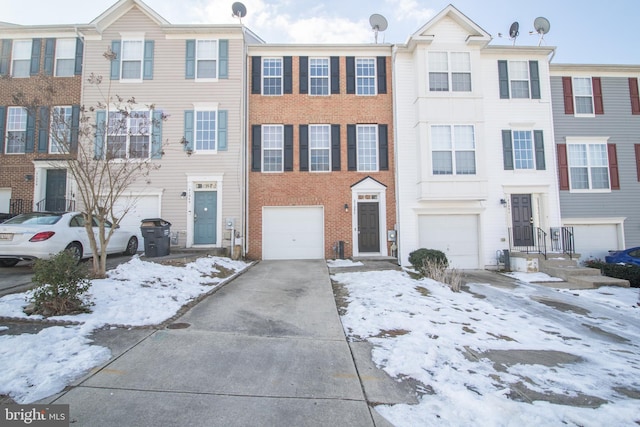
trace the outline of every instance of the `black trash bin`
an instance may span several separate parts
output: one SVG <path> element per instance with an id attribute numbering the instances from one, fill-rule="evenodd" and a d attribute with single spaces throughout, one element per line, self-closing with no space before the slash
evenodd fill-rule
<path id="1" fill-rule="evenodd" d="M 158 257 L 168 255 L 170 254 L 170 229 L 171 223 L 160 218 L 150 218 L 141 220 L 141 227 L 140 227 L 144 242 L 145 255 L 148 257 Z"/>

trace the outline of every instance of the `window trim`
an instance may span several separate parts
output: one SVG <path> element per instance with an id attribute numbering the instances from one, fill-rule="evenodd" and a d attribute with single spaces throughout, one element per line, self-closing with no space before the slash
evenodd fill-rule
<path id="1" fill-rule="evenodd" d="M 215 82 L 219 80 L 220 48 L 220 39 L 201 38 L 199 39 L 195 39 L 195 80 L 202 82 Z M 211 41 L 215 42 L 216 49 L 215 64 L 214 70 L 215 70 L 216 77 L 199 77 L 198 72 L 198 65 L 199 61 L 210 60 L 212 59 L 208 58 L 200 58 L 199 51 L 199 43 L 206 41 Z"/>
<path id="2" fill-rule="evenodd" d="M 125 157 L 117 157 L 109 158 L 106 160 L 125 161 L 146 161 L 152 158 L 153 145 L 154 111 L 149 109 L 145 109 L 141 110 L 133 110 L 129 112 L 132 115 L 136 113 L 148 113 L 148 132 L 146 135 L 148 139 L 148 149 L 147 156 L 143 157 L 131 157 L 130 154 L 131 147 L 130 145 L 131 133 L 130 129 L 131 125 L 130 121 L 133 117 L 130 116 L 127 120 L 126 139 L 125 151 L 126 155 Z M 110 114 L 121 114 L 116 108 L 109 110 L 105 114 L 106 123 L 104 131 L 104 151 L 103 156 L 106 156 L 109 152 L 109 136 L 122 136 L 119 134 L 112 135 L 109 131 L 110 119 Z"/>
<path id="3" fill-rule="evenodd" d="M 282 96 L 284 93 L 284 57 L 262 57 L 260 62 L 261 78 L 261 96 Z M 279 61 L 280 65 L 280 74 L 277 76 L 266 75 L 265 70 L 265 61 L 272 61 L 275 60 Z M 274 79 L 279 79 L 280 84 L 279 85 L 280 90 L 279 93 L 265 93 L 265 78 Z"/>
<path id="4" fill-rule="evenodd" d="M 476 132 L 474 124 L 434 124 L 430 126 L 430 137 L 431 141 L 430 145 L 431 159 L 431 175 L 435 177 L 442 177 L 440 176 L 448 177 L 459 176 L 463 177 L 470 176 L 477 176 L 477 171 L 478 167 L 477 162 L 477 155 Z M 432 131 L 434 127 L 448 127 L 451 132 L 451 148 L 448 150 L 435 150 L 433 144 L 434 140 Z M 443 152 L 451 152 L 451 161 L 452 173 L 439 173 L 437 174 L 434 172 L 433 155 L 434 151 Z M 473 139 L 473 149 L 456 149 L 455 127 L 464 127 L 471 128 Z M 473 152 L 474 156 L 474 173 L 457 173 L 456 152 Z"/>
<path id="5" fill-rule="evenodd" d="M 53 75 L 56 77 L 73 77 L 75 74 L 76 52 L 77 48 L 77 38 L 57 38 L 55 46 L 54 69 Z M 73 64 L 70 75 L 58 75 L 58 60 L 71 60 Z M 59 44 L 59 43 L 64 41 L 65 42 L 73 42 L 73 47 L 70 57 L 60 57 L 61 50 Z"/>
<path id="6" fill-rule="evenodd" d="M 140 36 L 123 36 L 120 40 L 120 47 L 119 70 L 119 81 L 123 83 L 139 83 L 143 81 L 144 73 L 144 62 L 145 42 L 144 35 Z M 128 42 L 136 42 L 141 44 L 141 51 L 139 59 L 124 59 L 125 45 Z M 140 72 L 139 77 L 133 78 L 124 77 L 123 73 L 124 63 L 127 62 L 140 62 Z"/>
<path id="7" fill-rule="evenodd" d="M 285 126 L 281 124 L 263 124 L 260 126 L 261 132 L 261 145 L 260 149 L 261 153 L 261 173 L 283 173 L 285 168 L 285 152 L 284 148 L 285 142 Z M 281 136 L 279 148 L 265 148 L 265 128 L 269 128 L 278 128 L 281 130 L 280 135 Z M 265 150 L 275 151 L 279 151 L 280 155 L 280 170 L 265 170 Z"/>
<path id="8" fill-rule="evenodd" d="M 194 108 L 193 113 L 193 154 L 199 155 L 214 154 L 218 153 L 219 149 L 219 116 L 218 105 L 209 107 L 201 106 Z M 214 133 L 215 141 L 214 139 L 215 149 L 198 149 L 198 113 L 202 113 L 204 112 L 213 113 L 215 118 L 215 129 Z"/>
<path id="9" fill-rule="evenodd" d="M 427 55 L 427 84 L 429 93 L 445 93 L 449 94 L 458 93 L 467 94 L 473 92 L 472 77 L 472 71 L 471 56 L 470 52 L 462 51 L 430 51 Z M 447 60 L 447 68 L 446 72 L 447 76 L 447 90 L 436 90 L 432 89 L 430 78 L 432 72 L 442 74 L 446 71 L 432 71 L 430 62 L 431 56 L 437 53 L 446 54 Z M 464 74 L 469 76 L 469 80 L 470 90 L 453 90 L 453 74 Z M 460 71 L 460 70 L 454 69 L 451 57 L 453 53 L 458 54 L 466 54 L 469 66 L 469 70 Z"/>
<path id="10" fill-rule="evenodd" d="M 530 66 L 528 60 L 509 60 L 507 64 L 508 70 L 509 87 L 510 99 L 532 99 L 532 94 Z M 514 74 L 511 66 L 516 63 L 524 63 L 527 76 L 526 80 L 514 78 Z M 527 96 L 514 96 L 513 82 L 526 82 L 527 88 Z"/>
<path id="11" fill-rule="evenodd" d="M 10 76 L 13 78 L 26 78 L 30 77 L 31 73 L 31 61 L 33 46 L 33 39 L 17 39 L 13 41 L 11 52 L 11 65 Z M 16 58 L 16 43 L 28 43 L 29 45 L 28 53 L 26 58 Z M 28 64 L 26 75 L 22 75 L 18 76 L 15 75 L 15 61 L 26 61 L 29 65 Z"/>
<path id="12" fill-rule="evenodd" d="M 356 151 L 356 172 L 380 172 L 380 163 L 379 140 L 379 128 L 377 124 L 356 124 L 356 143 L 355 147 Z M 373 128 L 375 131 L 375 137 L 373 141 L 375 150 L 375 169 L 362 169 L 361 166 L 360 145 L 361 141 L 359 136 L 360 134 L 359 130 L 366 127 L 367 128 Z"/>
<path id="13" fill-rule="evenodd" d="M 332 132 L 330 124 L 308 124 L 308 149 L 309 153 L 308 166 L 309 164 L 308 171 L 312 173 L 328 173 L 332 171 Z M 325 128 L 326 132 L 327 140 L 327 146 L 320 148 L 312 148 L 312 128 Z M 320 170 L 314 169 L 314 162 L 312 161 L 313 157 L 312 152 L 314 151 L 325 151 L 327 155 L 328 161 L 328 166 L 327 170 Z"/>
<path id="14" fill-rule="evenodd" d="M 595 97 L 593 83 L 593 78 L 590 76 L 571 76 L 572 94 L 572 98 L 574 113 L 574 117 L 595 117 L 595 113 L 596 109 L 595 104 Z M 588 79 L 590 91 L 591 92 L 589 96 L 591 103 L 591 113 L 582 113 L 578 112 L 577 97 L 579 96 L 583 98 L 588 97 L 584 95 L 578 95 L 576 89 L 576 79 Z"/>
<path id="15" fill-rule="evenodd" d="M 3 136 L 4 140 L 4 154 L 9 155 L 19 155 L 27 153 L 27 135 L 29 115 L 28 109 L 26 107 L 16 106 L 7 106 L 6 117 L 5 131 Z M 18 152 L 9 152 L 9 132 L 23 132 L 24 134 L 22 146 L 22 151 Z M 10 129 L 10 123 L 9 118 L 11 110 L 22 110 L 24 113 L 24 130 Z"/>
<path id="16" fill-rule="evenodd" d="M 611 164 L 608 137 L 567 137 L 565 143 L 567 167 L 567 174 L 569 189 L 569 193 L 611 193 L 614 188 L 611 175 Z M 570 152 L 569 148 L 571 145 L 578 146 L 586 146 L 587 162 L 587 167 L 589 182 L 589 188 L 574 188 L 573 186 L 571 170 L 572 169 Z M 604 151 L 607 157 L 605 162 L 607 171 L 606 175 L 608 183 L 608 188 L 604 188 L 596 189 L 592 188 L 593 184 L 591 171 L 593 167 L 605 167 L 603 166 L 594 166 L 590 164 L 589 146 L 596 145 L 604 146 Z"/>
<path id="17" fill-rule="evenodd" d="M 68 123 L 67 120 L 67 115 L 65 110 L 65 123 L 66 128 L 63 129 L 66 134 L 68 141 L 69 147 L 71 147 L 72 128 L 73 106 L 71 105 L 57 105 L 51 107 L 50 116 L 48 145 L 47 149 L 49 154 L 67 154 L 62 146 L 57 152 L 53 150 L 54 145 L 57 145 L 58 143 L 54 138 L 54 115 L 56 114 L 55 110 L 65 108 L 63 109 L 68 109 Z"/>
<path id="18" fill-rule="evenodd" d="M 308 96 L 331 96 L 331 61 L 330 57 L 308 57 Z M 327 72 L 326 75 L 320 76 L 313 76 L 311 71 L 313 67 L 312 63 L 319 60 L 326 61 L 326 68 Z M 326 85 L 327 93 L 312 93 L 312 89 L 314 88 L 313 84 L 312 84 L 314 80 L 321 80 L 326 81 Z"/>
<path id="19" fill-rule="evenodd" d="M 355 69 L 355 94 L 358 96 L 374 96 L 378 95 L 378 66 L 376 57 L 356 57 L 354 65 Z M 373 76 L 361 76 L 358 72 L 358 61 L 366 61 L 371 61 L 373 70 Z M 358 78 L 363 78 L 372 79 L 371 87 L 373 88 L 372 93 L 360 93 L 360 86 L 358 83 Z"/>

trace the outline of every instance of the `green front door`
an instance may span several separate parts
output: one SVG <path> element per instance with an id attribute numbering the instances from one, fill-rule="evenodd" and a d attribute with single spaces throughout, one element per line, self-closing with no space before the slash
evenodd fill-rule
<path id="1" fill-rule="evenodd" d="M 46 175 L 46 184 L 45 207 L 45 211 L 67 211 L 66 202 L 66 189 L 67 173 L 66 169 L 48 169 Z"/>
<path id="2" fill-rule="evenodd" d="M 217 191 L 195 191 L 194 196 L 194 244 L 217 244 Z"/>

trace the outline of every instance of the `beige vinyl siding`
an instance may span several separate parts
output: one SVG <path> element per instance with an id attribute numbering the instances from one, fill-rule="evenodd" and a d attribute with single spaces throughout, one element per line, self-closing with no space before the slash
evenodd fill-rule
<path id="1" fill-rule="evenodd" d="M 101 41 L 88 38 L 85 44 L 85 59 L 84 72 L 86 77 L 92 73 L 103 76 L 101 89 L 105 94 L 111 84 L 111 96 L 117 95 L 125 99 L 134 96 L 140 108 L 151 103 L 170 117 L 163 124 L 162 136 L 164 154 L 161 160 L 156 160 L 162 167 L 151 173 L 149 186 L 139 182 L 136 187 L 163 191 L 161 212 L 163 217 L 172 223 L 172 231 L 187 232 L 187 200 L 180 197 L 181 193 L 187 190 L 187 174 L 205 176 L 214 175 L 223 176 L 222 193 L 222 219 L 233 216 L 240 225 L 242 218 L 242 204 L 244 197 L 242 173 L 243 122 L 242 124 L 244 79 L 243 57 L 244 53 L 241 28 L 218 33 L 211 32 L 204 34 L 193 33 L 184 38 L 167 37 L 160 27 L 145 14 L 134 7 L 104 30 Z M 196 103 L 217 103 L 219 110 L 227 110 L 227 150 L 211 154 L 195 154 L 188 156 L 180 142 L 184 134 L 184 110 L 193 110 Z M 110 79 L 110 63 L 102 56 L 113 40 L 122 40 L 122 34 L 143 33 L 145 40 L 154 40 L 154 58 L 153 79 L 135 83 L 125 83 Z M 185 79 L 185 54 L 186 38 L 212 38 L 229 40 L 228 79 L 220 79 L 214 82 L 199 82 L 192 79 Z M 104 101 L 96 85 L 85 84 L 82 103 L 86 106 L 96 106 L 99 101 Z M 180 244 L 185 244 L 182 234 Z"/>

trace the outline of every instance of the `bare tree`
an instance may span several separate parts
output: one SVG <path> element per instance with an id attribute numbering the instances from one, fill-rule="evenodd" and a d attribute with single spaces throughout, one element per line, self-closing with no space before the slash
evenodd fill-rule
<path id="1" fill-rule="evenodd" d="M 134 185 L 150 183 L 150 173 L 161 166 L 156 160 L 162 157 L 161 127 L 168 116 L 151 105 L 139 105 L 134 97 L 126 98 L 112 94 L 110 81 L 104 90 L 102 77 L 91 73 L 83 83 L 96 86 L 102 99 L 94 105 L 71 108 L 55 106 L 55 91 L 50 77 L 40 76 L 43 89 L 39 93 L 44 94 L 47 100 L 39 99 L 32 101 L 27 109 L 33 114 L 36 106 L 49 105 L 49 128 L 51 143 L 62 159 L 54 162 L 62 162 L 75 183 L 76 197 L 84 217 L 84 223 L 93 255 L 93 272 L 96 277 L 104 276 L 106 272 L 107 246 L 113 234 L 137 200 L 131 191 Z M 106 59 L 112 61 L 116 56 L 108 50 L 104 55 Z"/>

